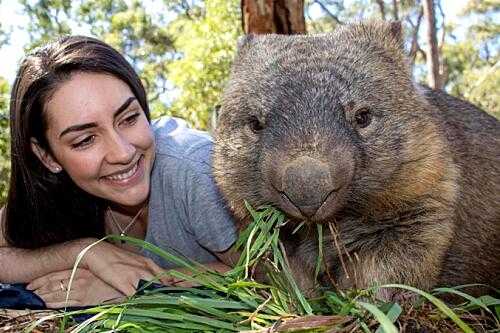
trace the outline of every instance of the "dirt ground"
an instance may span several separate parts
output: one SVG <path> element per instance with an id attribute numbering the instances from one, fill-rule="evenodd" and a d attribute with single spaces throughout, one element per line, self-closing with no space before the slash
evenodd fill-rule
<path id="1" fill-rule="evenodd" d="M 18 333 L 37 320 L 45 316 L 52 314 L 57 313 L 56 311 L 42 310 L 12 310 L 0 309 L 0 333 Z M 48 321 L 40 325 L 35 329 L 31 332 L 37 333 L 42 332 L 58 332 L 57 323 L 53 321 Z"/>

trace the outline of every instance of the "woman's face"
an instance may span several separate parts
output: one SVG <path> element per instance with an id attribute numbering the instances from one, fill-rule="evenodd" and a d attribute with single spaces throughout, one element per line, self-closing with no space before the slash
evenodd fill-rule
<path id="1" fill-rule="evenodd" d="M 150 185 L 150 176 L 155 154 L 153 134 L 144 112 L 134 95 L 126 83 L 110 75 L 105 74 L 77 72 L 59 86 L 45 105 L 45 115 L 48 125 L 46 135 L 52 154 L 40 148 L 35 142 L 32 146 L 35 153 L 53 173 L 63 169 L 79 187 L 91 194 L 123 206 L 131 207 L 141 205 L 148 197 Z"/>

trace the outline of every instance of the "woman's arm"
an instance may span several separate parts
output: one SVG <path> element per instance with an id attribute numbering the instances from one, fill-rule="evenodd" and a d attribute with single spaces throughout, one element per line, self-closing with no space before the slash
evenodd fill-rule
<path id="1" fill-rule="evenodd" d="M 4 228 L 5 222 L 5 207 L 0 208 L 0 265 L 3 269 L 0 270 L 0 283 L 29 282 L 38 277 L 54 271 L 59 271 L 71 268 L 76 258 L 76 253 L 84 247 L 86 243 L 79 240 L 35 250 L 30 250 L 10 247 L 6 240 Z"/>
<path id="2" fill-rule="evenodd" d="M 0 266 L 6 268 L 0 271 L 0 281 L 5 283 L 22 282 L 28 283 L 40 277 L 56 272 L 72 269 L 78 255 L 84 248 L 93 243 L 96 239 L 81 239 L 33 250 L 28 250 L 9 247 L 0 248 Z M 79 267 L 87 269 L 99 278 L 122 293 L 128 296 L 134 294 L 139 280 L 149 280 L 163 274 L 163 270 L 150 259 L 115 246 L 106 242 L 102 241 L 91 248 L 82 259 Z M 159 278 L 162 282 L 168 284 L 170 279 Z"/>
<path id="3" fill-rule="evenodd" d="M 11 283 L 20 282 L 27 283 L 39 277 L 55 271 L 60 271 L 72 268 L 79 252 L 92 242 L 88 239 L 82 239 L 33 250 L 10 247 L 7 243 L 2 233 L 0 236 L 0 265 L 3 269 L 0 272 L 0 282 L 5 283 Z"/>
<path id="4" fill-rule="evenodd" d="M 0 283 L 13 283 L 18 282 L 29 283 L 36 279 L 53 273 L 72 269 L 78 256 L 81 251 L 98 240 L 91 238 L 78 239 L 37 249 L 22 249 L 9 246 L 4 236 L 3 227 L 3 211 L 0 211 L 0 255 L 0 279 Z M 102 240 L 90 248 L 81 261 L 79 267 L 87 269 L 96 276 L 125 295 L 134 295 L 139 279 L 149 280 L 163 273 L 163 270 L 150 259 L 120 248 Z M 159 279 L 164 283 L 169 283 L 169 279 Z"/>

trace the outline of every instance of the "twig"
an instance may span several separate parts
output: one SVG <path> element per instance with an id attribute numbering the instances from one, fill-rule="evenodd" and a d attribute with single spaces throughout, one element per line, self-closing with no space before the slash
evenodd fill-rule
<path id="1" fill-rule="evenodd" d="M 270 295 L 263 303 L 259 305 L 256 309 L 248 318 L 244 320 L 239 322 L 239 324 L 243 324 L 247 322 L 248 322 L 252 323 L 255 317 L 266 305 L 272 299 L 272 295 Z"/>
<path id="2" fill-rule="evenodd" d="M 442 53 L 442 51 L 445 41 L 446 30 L 445 21 L 445 16 L 444 11 L 441 4 L 441 1 L 437 0 L 436 3 L 439 10 L 442 18 L 441 27 L 442 31 L 440 43 L 439 48 L 439 52 Z"/>
<path id="3" fill-rule="evenodd" d="M 322 2 L 318 0 L 315 0 L 312 2 L 318 4 L 325 13 L 330 17 L 338 24 L 344 24 L 341 20 L 328 9 Z"/>
<path id="4" fill-rule="evenodd" d="M 417 22 L 414 24 L 408 16 L 407 20 L 413 28 L 412 35 L 411 47 L 409 55 L 412 63 L 413 64 L 415 63 L 415 59 L 418 52 L 420 48 L 418 41 L 418 35 L 421 23 L 423 16 L 423 8 L 424 7 L 420 6 L 419 13 L 417 18 Z"/>
<path id="5" fill-rule="evenodd" d="M 334 223 L 330 222 L 328 223 L 330 231 L 333 237 L 334 244 L 337 250 L 338 254 L 338 256 L 347 279 L 350 279 L 349 273 L 347 269 L 347 267 L 343 259 L 342 251 L 337 238 L 338 238 L 338 234 L 336 229 L 334 225 Z"/>
<path id="6" fill-rule="evenodd" d="M 385 9 L 384 1 L 382 0 L 376 0 L 377 5 L 378 4 L 382 20 L 386 20 Z"/>

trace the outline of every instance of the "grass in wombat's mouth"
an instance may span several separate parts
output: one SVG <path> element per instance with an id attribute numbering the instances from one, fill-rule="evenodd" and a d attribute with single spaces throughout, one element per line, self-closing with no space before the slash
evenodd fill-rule
<path id="1" fill-rule="evenodd" d="M 255 210 L 247 205 L 253 221 L 240 235 L 236 245 L 242 253 L 238 263 L 232 270 L 224 274 L 208 270 L 201 265 L 181 257 L 175 256 L 149 243 L 128 237 L 107 236 L 114 239 L 122 239 L 132 244 L 143 247 L 178 265 L 191 273 L 187 274 L 172 270 L 168 274 L 194 282 L 200 286 L 191 288 L 165 287 L 149 290 L 147 282 L 142 291 L 122 303 L 98 306 L 81 310 L 58 312 L 33 322 L 24 331 L 36 331 L 37 326 L 48 321 L 59 321 L 60 331 L 81 332 L 222 332 L 241 331 L 264 332 L 366 332 L 431 331 L 500 332 L 500 298 L 487 295 L 477 298 L 462 292 L 466 286 L 436 289 L 430 294 L 408 286 L 395 284 L 360 290 L 339 291 L 335 290 L 323 291 L 319 297 L 307 299 L 299 289 L 291 273 L 284 248 L 279 238 L 280 229 L 286 222 L 286 217 L 279 211 L 268 205 Z M 418 301 L 409 303 L 383 302 L 375 299 L 374 295 L 378 288 L 395 288 L 418 295 Z M 463 298 L 463 304 L 450 307 L 437 297 L 447 293 Z M 256 267 L 266 275 L 266 284 L 255 281 L 253 277 Z M 316 265 L 316 276 L 320 270 L 322 262 L 322 247 L 319 246 L 318 261 Z M 323 244 L 323 229 L 318 225 L 318 243 Z M 498 294 L 498 290 L 491 291 Z"/>

